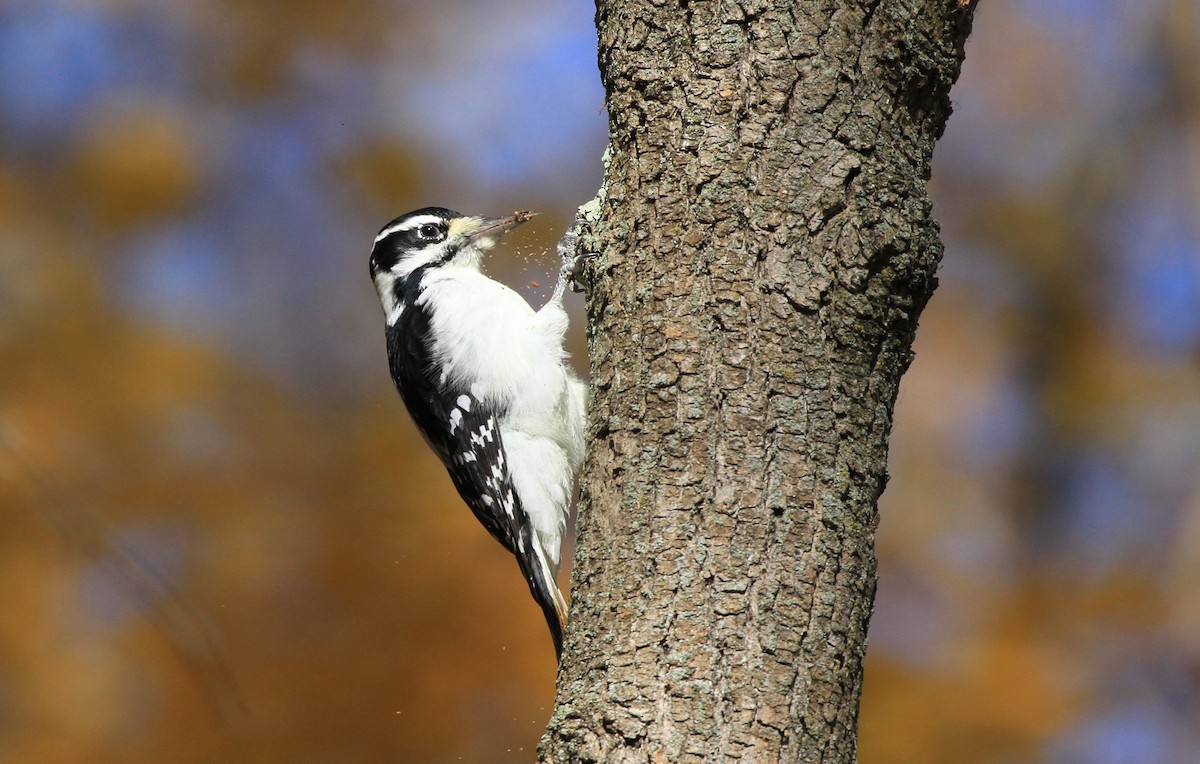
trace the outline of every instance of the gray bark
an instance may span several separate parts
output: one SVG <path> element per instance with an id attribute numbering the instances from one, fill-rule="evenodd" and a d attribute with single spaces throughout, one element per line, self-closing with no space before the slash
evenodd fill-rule
<path id="1" fill-rule="evenodd" d="M 932 149 L 950 112 L 948 92 L 958 73 L 973 11 L 956 0 L 745 0 L 716 2 L 614 0 L 597 4 L 601 72 L 610 116 L 610 150 L 598 205 L 580 236 L 580 250 L 598 253 L 585 267 L 593 396 L 567 639 L 555 709 L 539 753 L 543 762 L 853 761 L 866 632 L 877 578 L 873 544 L 897 384 L 909 363 L 917 317 L 933 291 L 941 247 L 926 191 Z"/>

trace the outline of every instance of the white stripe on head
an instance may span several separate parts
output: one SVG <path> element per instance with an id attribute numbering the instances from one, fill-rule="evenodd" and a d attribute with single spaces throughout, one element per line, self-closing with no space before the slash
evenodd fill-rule
<path id="1" fill-rule="evenodd" d="M 380 232 L 375 239 L 373 243 L 377 244 L 391 234 L 404 231 L 412 230 L 422 225 L 433 223 L 445 223 L 444 219 L 436 215 L 422 215 L 404 220 L 392 226 L 387 227 Z"/>

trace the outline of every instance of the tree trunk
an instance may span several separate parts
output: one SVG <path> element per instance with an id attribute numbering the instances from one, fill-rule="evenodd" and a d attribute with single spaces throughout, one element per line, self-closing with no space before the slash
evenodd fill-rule
<path id="1" fill-rule="evenodd" d="M 592 386 L 590 450 L 585 467 L 566 652 L 559 676 L 557 705 L 540 749 L 542 762 L 853 761 L 867 626 L 877 579 L 873 540 L 898 380 L 908 365 L 917 317 L 933 291 L 941 248 L 926 191 L 932 149 L 950 112 L 948 92 L 958 73 L 973 9 L 958 0 L 747 0 L 719 2 L 601 0 L 597 5 L 601 70 L 610 118 L 610 145 L 603 188 L 580 237 L 579 250 L 599 254 L 586 265 Z"/>

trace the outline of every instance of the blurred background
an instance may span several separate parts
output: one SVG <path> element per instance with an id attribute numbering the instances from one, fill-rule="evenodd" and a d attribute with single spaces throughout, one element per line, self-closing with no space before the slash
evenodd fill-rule
<path id="1" fill-rule="evenodd" d="M 510 558 L 474 522 L 404 413 L 386 372 L 381 317 L 365 264 L 373 234 L 395 214 L 431 203 L 489 215 L 527 208 L 546 213 L 512 235 L 489 269 L 539 305 L 554 282 L 553 241 L 599 183 L 605 125 L 590 2 L 557 0 L 490 2 L 79 0 L 8 0 L 0 9 L 0 762 L 529 762 L 552 705 L 554 668 L 549 636 Z M 988 0 L 980 5 L 952 117 L 934 164 L 932 190 L 947 249 L 939 288 L 922 321 L 915 362 L 901 389 L 879 539 L 881 577 L 860 721 L 863 764 L 948 762 L 1191 763 L 1200 758 L 1200 23 L 1194 0 Z M 581 297 L 573 297 L 572 349 L 582 367 Z"/>

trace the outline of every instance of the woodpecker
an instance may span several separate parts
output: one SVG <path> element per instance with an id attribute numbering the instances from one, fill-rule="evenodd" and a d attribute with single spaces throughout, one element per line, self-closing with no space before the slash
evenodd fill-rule
<path id="1" fill-rule="evenodd" d="M 481 273 L 481 259 L 503 234 L 532 217 L 527 211 L 496 218 L 469 216 L 445 208 L 429 207 L 398 216 L 381 229 L 375 239 L 368 266 L 385 314 L 385 334 L 390 373 L 412 419 L 445 466 L 462 499 L 491 535 L 513 554 L 549 626 L 557 656 L 561 657 L 566 605 L 556 580 L 576 472 L 584 456 L 585 387 L 567 364 L 563 341 L 569 319 L 562 305 L 566 267 L 550 300 L 537 312 L 515 291 Z"/>

